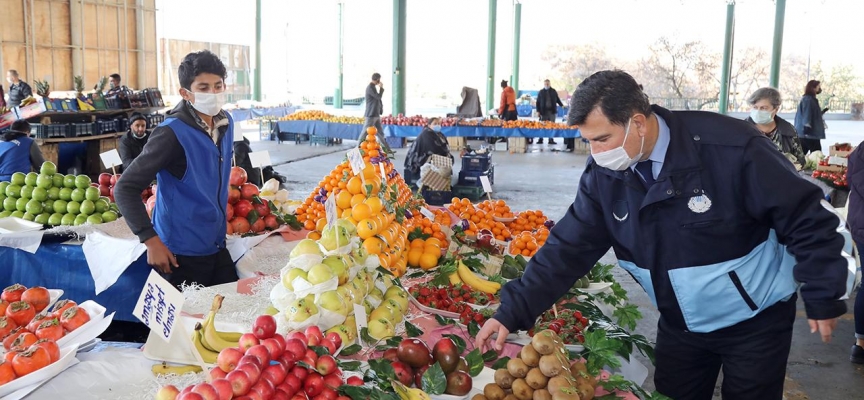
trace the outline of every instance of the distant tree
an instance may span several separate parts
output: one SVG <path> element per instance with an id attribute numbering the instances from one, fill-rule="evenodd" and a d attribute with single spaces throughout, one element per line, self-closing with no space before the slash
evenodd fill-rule
<path id="1" fill-rule="evenodd" d="M 770 62 L 765 49 L 753 47 L 747 47 L 734 53 L 730 75 L 729 100 L 730 111 L 742 110 L 750 107 L 746 103 L 746 99 L 757 89 L 767 85 L 769 77 Z"/>
<path id="2" fill-rule="evenodd" d="M 794 112 L 801 97 L 808 79 L 807 76 L 807 60 L 802 56 L 795 54 L 790 54 L 782 57 L 781 62 L 779 85 L 780 92 L 783 99 L 783 111 L 790 112 Z M 814 70 L 811 67 L 811 79 L 819 79 L 817 78 L 812 78 Z"/>
<path id="3" fill-rule="evenodd" d="M 718 54 L 710 52 L 701 41 L 680 42 L 677 37 L 671 37 L 661 36 L 650 48 L 651 55 L 637 63 L 637 79 L 642 83 L 647 94 L 654 97 L 683 99 L 683 105 L 675 105 L 687 109 L 693 108 L 698 109 L 711 102 L 716 101 L 719 95 L 718 76 L 719 72 L 718 68 L 719 58 Z M 688 99 L 703 99 L 700 103 L 694 104 Z"/>
<path id="4" fill-rule="evenodd" d="M 844 101 L 853 100 L 857 100 L 861 94 L 861 79 L 855 74 L 853 66 L 848 64 L 840 64 L 833 66 L 829 72 L 825 73 L 822 68 L 821 62 L 817 62 L 816 66 L 811 72 L 811 79 L 815 79 L 820 80 L 823 93 L 818 98 L 823 107 L 831 107 L 830 101 L 834 98 Z"/>
<path id="5" fill-rule="evenodd" d="M 551 84 L 556 88 L 572 92 L 581 81 L 597 71 L 615 68 L 620 63 L 608 56 L 603 46 L 598 44 L 588 44 L 586 45 L 557 45 L 547 47 L 541 57 L 545 61 L 549 63 L 550 68 L 553 72 L 549 79 Z"/>

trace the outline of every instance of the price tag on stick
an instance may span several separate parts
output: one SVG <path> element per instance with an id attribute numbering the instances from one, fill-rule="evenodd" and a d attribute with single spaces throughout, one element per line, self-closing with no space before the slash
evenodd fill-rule
<path id="1" fill-rule="evenodd" d="M 481 182 L 484 192 L 488 193 L 487 194 L 487 196 L 491 201 L 491 193 L 493 192 L 491 183 L 490 182 L 488 176 L 482 175 L 479 178 Z"/>
<path id="2" fill-rule="evenodd" d="M 430 210 L 425 207 L 420 207 L 420 209 L 419 210 L 422 215 L 431 220 L 433 220 L 435 219 L 435 215 Z"/>
<path id="3" fill-rule="evenodd" d="M 347 157 L 353 173 L 355 175 L 362 175 L 362 171 L 365 167 L 365 163 L 361 154 L 359 148 L 355 148 L 347 152 Z"/>
<path id="4" fill-rule="evenodd" d="M 100 157 L 105 168 L 109 168 L 113 171 L 111 172 L 116 175 L 116 171 L 115 166 L 122 165 L 122 161 L 120 157 L 119 152 L 115 149 L 113 149 L 100 154 Z"/>
<path id="5" fill-rule="evenodd" d="M 367 314 L 364 306 L 355 304 L 353 306 L 355 314 L 355 319 L 356 327 L 358 335 L 362 329 L 367 327 Z M 359 341 L 362 342 L 362 339 Z"/>
<path id="6" fill-rule="evenodd" d="M 258 168 L 261 176 L 261 181 L 262 185 L 264 184 L 263 173 L 263 169 L 264 167 L 272 165 L 270 158 L 269 151 L 262 151 L 256 152 L 249 153 L 250 162 L 253 168 Z"/>
<path id="7" fill-rule="evenodd" d="M 335 202 L 335 198 L 336 196 L 331 193 L 325 202 L 325 214 L 327 222 L 325 226 L 330 227 L 334 225 L 338 217 L 337 214 L 337 208 Z M 336 238 L 338 239 L 339 234 Z"/>

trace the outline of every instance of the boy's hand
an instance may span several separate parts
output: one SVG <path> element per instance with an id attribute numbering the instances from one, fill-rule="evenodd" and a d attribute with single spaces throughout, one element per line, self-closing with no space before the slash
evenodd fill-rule
<path id="1" fill-rule="evenodd" d="M 179 266 L 174 255 L 164 244 L 158 236 L 154 236 L 146 241 L 144 243 L 147 248 L 147 263 L 152 266 L 164 274 L 169 274 L 172 272 L 171 267 L 178 268 Z"/>

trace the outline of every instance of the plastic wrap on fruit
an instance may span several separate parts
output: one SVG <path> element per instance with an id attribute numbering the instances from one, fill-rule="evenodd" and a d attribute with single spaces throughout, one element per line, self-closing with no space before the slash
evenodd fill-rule
<path id="1" fill-rule="evenodd" d="M 280 190 L 281 189 L 279 187 L 280 183 L 277 179 L 271 178 L 261 187 L 261 191 L 262 193 L 266 192 L 272 194 L 274 194 Z"/>
<path id="2" fill-rule="evenodd" d="M 276 284 L 271 291 L 270 296 L 270 300 L 273 307 L 280 311 L 283 311 L 288 308 L 289 304 L 295 300 L 296 296 L 291 292 L 282 284 Z"/>

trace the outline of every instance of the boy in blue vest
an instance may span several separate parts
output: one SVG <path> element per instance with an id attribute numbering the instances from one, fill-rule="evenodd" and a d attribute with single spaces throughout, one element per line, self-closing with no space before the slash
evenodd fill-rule
<path id="1" fill-rule="evenodd" d="M 9 130 L 0 139 L 0 181 L 9 181 L 13 173 L 18 172 L 27 173 L 31 172 L 31 168 L 38 172 L 44 160 L 40 149 L 33 139 L 29 137 L 31 128 L 30 124 L 23 120 L 19 120 L 12 123 Z"/>
<path id="2" fill-rule="evenodd" d="M 115 199 L 130 228 L 147 248 L 147 261 L 175 286 L 194 283 L 210 286 L 238 280 L 233 261 L 226 247 L 226 210 L 233 141 L 233 119 L 223 110 L 226 68 L 216 55 L 209 51 L 204 50 L 186 55 L 179 68 L 180 94 L 183 99 L 174 109 L 168 112 L 166 120 L 153 131 L 140 156 L 133 161 L 115 187 Z M 151 184 L 155 177 L 158 185 L 156 205 L 150 220 L 140 197 L 141 191 Z"/>

